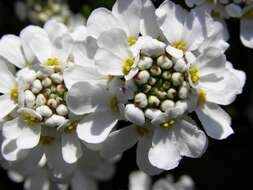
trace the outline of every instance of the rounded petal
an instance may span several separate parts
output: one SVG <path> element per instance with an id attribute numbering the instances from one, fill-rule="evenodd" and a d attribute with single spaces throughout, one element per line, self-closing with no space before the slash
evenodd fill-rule
<path id="1" fill-rule="evenodd" d="M 98 190 L 98 185 L 96 181 L 91 177 L 84 174 L 86 173 L 80 170 L 77 170 L 74 175 L 71 181 L 71 185 L 72 189 L 77 190 L 82 190 L 86 189 L 89 190 Z"/>
<path id="2" fill-rule="evenodd" d="M 251 19 L 250 19 L 244 18 L 246 19 L 241 19 L 240 30 L 240 38 L 242 42 L 246 47 L 253 48 L 253 20 Z"/>
<path id="3" fill-rule="evenodd" d="M 10 139 L 15 139 L 20 136 L 22 131 L 22 128 L 19 124 L 19 118 L 16 118 L 10 121 L 5 122 L 2 129 L 2 133 L 5 138 Z"/>
<path id="4" fill-rule="evenodd" d="M 40 138 L 41 131 L 41 127 L 38 123 L 38 125 L 27 127 L 29 126 L 24 126 L 19 137 L 18 137 L 16 141 L 17 145 L 18 148 L 23 149 L 30 149 L 38 145 Z"/>
<path id="5" fill-rule="evenodd" d="M 130 125 L 130 126 L 122 128 L 122 129 L 112 132 L 107 139 L 103 144 L 101 151 L 102 156 L 108 159 L 114 158 L 116 156 L 120 154 L 129 149 L 135 145 L 139 137 L 136 127 L 134 125 Z"/>
<path id="6" fill-rule="evenodd" d="M 173 169 L 178 166 L 179 163 L 181 159 L 180 151 L 177 146 L 177 142 L 176 138 L 173 134 L 173 130 L 168 129 L 160 127 L 157 127 L 154 132 L 154 134 L 152 142 L 152 147 L 150 148 L 148 156 L 150 161 L 152 165 L 156 166 L 158 168 L 165 170 L 169 170 Z"/>
<path id="7" fill-rule="evenodd" d="M 12 112 L 17 106 L 17 104 L 12 101 L 14 100 L 11 100 L 9 95 L 1 95 L 0 98 L 0 119 L 4 118 L 6 116 Z"/>
<path id="8" fill-rule="evenodd" d="M 129 0 L 117 0 L 114 5 L 112 11 L 116 18 L 118 18 L 125 27 L 126 27 L 128 36 L 132 36 L 137 37 L 139 36 L 140 28 L 140 22 L 141 14 L 142 4 L 141 0 L 133 0 L 135 1 Z"/>
<path id="9" fill-rule="evenodd" d="M 58 22 L 55 20 L 50 20 L 46 22 L 44 26 L 44 30 L 47 32 L 48 36 L 52 42 L 54 42 L 59 38 L 60 38 L 64 35 L 68 33 L 68 28 L 62 23 Z"/>
<path id="10" fill-rule="evenodd" d="M 21 50 L 22 46 L 20 38 L 14 35 L 4 35 L 0 41 L 0 55 L 11 63 L 18 67 L 18 68 L 22 68 L 25 67 L 26 62 L 22 52 Z"/>
<path id="11" fill-rule="evenodd" d="M 198 108 L 196 111 L 197 114 L 208 136 L 209 136 L 215 139 L 221 140 L 226 138 L 232 134 L 233 134 L 233 130 L 231 127 L 231 119 L 229 115 L 217 105 L 212 103 L 206 103 Z"/>
<path id="12" fill-rule="evenodd" d="M 139 108 L 137 107 L 133 104 L 128 104 L 127 106 L 126 104 L 125 111 L 125 118 L 129 121 L 133 122 L 133 123 L 141 126 L 142 125 L 145 123 L 145 117 L 143 111 Z"/>
<path id="13" fill-rule="evenodd" d="M 143 172 L 139 171 L 134 171 L 136 172 L 132 172 L 129 176 L 129 190 L 146 190 L 150 189 L 151 183 L 151 179 L 148 175 Z"/>
<path id="14" fill-rule="evenodd" d="M 96 38 L 98 38 L 100 34 L 112 28 L 123 28 L 121 24 L 117 18 L 108 10 L 104 8 L 99 8 L 97 9 L 96 9 L 92 12 L 87 21 L 87 27 L 89 34 Z"/>
<path id="15" fill-rule="evenodd" d="M 106 140 L 106 139 L 113 128 L 116 124 L 118 120 L 116 115 L 109 111 L 105 112 L 95 112 L 88 115 L 84 117 L 78 125 L 77 128 L 77 133 L 79 138 L 89 143 L 100 143 Z"/>
<path id="16" fill-rule="evenodd" d="M 64 161 L 65 161 L 70 164 L 77 162 L 82 155 L 83 154 L 81 145 L 76 135 L 70 134 L 65 134 L 65 132 L 62 136 L 62 154 Z"/>
<path id="17" fill-rule="evenodd" d="M 172 44 L 177 41 L 182 40 L 183 25 L 187 14 L 187 11 L 185 10 L 180 6 L 175 4 L 171 1 L 169 0 L 167 0 L 163 2 L 156 11 L 158 25 L 159 25 L 164 35 L 168 41 Z"/>

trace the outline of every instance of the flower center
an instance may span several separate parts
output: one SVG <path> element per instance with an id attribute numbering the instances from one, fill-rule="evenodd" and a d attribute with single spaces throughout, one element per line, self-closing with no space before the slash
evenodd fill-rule
<path id="1" fill-rule="evenodd" d="M 150 133 L 150 130 L 147 128 L 136 126 L 137 133 L 142 137 Z"/>
<path id="2" fill-rule="evenodd" d="M 134 45 L 137 41 L 136 37 L 132 36 L 128 37 L 128 45 L 130 46 Z"/>
<path id="3" fill-rule="evenodd" d="M 161 126 L 164 128 L 170 128 L 174 127 L 174 126 L 176 122 L 175 120 L 167 120 L 163 122 L 162 121 Z"/>
<path id="4" fill-rule="evenodd" d="M 47 61 L 46 65 L 49 66 L 57 66 L 55 67 L 60 66 L 61 66 L 60 60 L 57 58 L 49 58 Z"/>
<path id="5" fill-rule="evenodd" d="M 15 87 L 11 88 L 10 92 L 10 96 L 11 100 L 15 102 L 16 104 L 18 101 L 18 89 L 15 85 Z"/>
<path id="6" fill-rule="evenodd" d="M 199 104 L 203 105 L 206 101 L 206 96 L 207 96 L 206 92 L 202 89 L 201 88 L 198 92 L 198 100 Z"/>
<path id="7" fill-rule="evenodd" d="M 181 50 L 184 52 L 187 51 L 187 46 L 185 41 L 181 40 L 178 41 L 172 44 L 173 47 Z"/>
<path id="8" fill-rule="evenodd" d="M 191 76 L 191 81 L 195 84 L 199 82 L 200 78 L 199 73 L 199 69 L 196 67 L 191 67 L 189 70 L 190 78 Z"/>
<path id="9" fill-rule="evenodd" d="M 75 131 L 76 131 L 77 126 L 79 122 L 80 121 L 73 121 L 75 122 L 71 122 L 65 129 L 64 127 L 64 132 L 70 134 L 74 132 Z"/>
<path id="10" fill-rule="evenodd" d="M 39 123 L 40 121 L 40 119 L 32 114 L 27 112 L 24 112 L 23 115 L 23 121 L 29 126 L 33 126 Z"/>
<path id="11" fill-rule="evenodd" d="M 116 96 L 112 96 L 109 103 L 109 106 L 112 112 L 119 112 L 118 104 L 118 100 Z"/>
<path id="12" fill-rule="evenodd" d="M 132 66 L 134 63 L 134 59 L 132 58 L 127 58 L 124 63 L 123 66 L 122 71 L 124 75 L 127 75 L 130 71 L 132 67 Z"/>
<path id="13" fill-rule="evenodd" d="M 52 144 L 55 140 L 55 138 L 51 136 L 41 136 L 40 139 L 40 144 L 44 145 L 48 145 Z"/>

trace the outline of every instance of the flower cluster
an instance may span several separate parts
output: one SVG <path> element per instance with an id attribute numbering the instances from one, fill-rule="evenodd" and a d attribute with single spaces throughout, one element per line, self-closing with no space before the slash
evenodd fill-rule
<path id="1" fill-rule="evenodd" d="M 137 144 L 137 164 L 140 169 L 151 175 L 175 168 L 184 156 L 194 158 L 200 157 L 206 150 L 208 143 L 205 133 L 215 139 L 224 139 L 233 133 L 230 116 L 219 106 L 231 104 L 241 92 L 245 82 L 245 73 L 235 69 L 226 59 L 224 52 L 229 46 L 226 41 L 226 31 L 221 23 L 215 21 L 205 9 L 194 8 L 189 12 L 173 2 L 166 0 L 156 9 L 150 0 L 117 0 L 112 9 L 99 8 L 93 11 L 87 21 L 87 25 L 69 29 L 63 24 L 54 20 L 47 21 L 43 28 L 36 26 L 29 26 L 22 30 L 19 36 L 5 34 L 0 41 L 0 115 L 3 125 L 1 129 L 3 137 L 1 145 L 2 156 L 7 162 L 6 168 L 25 177 L 33 174 L 33 172 L 46 173 L 44 180 L 46 184 L 52 180 L 58 183 L 74 180 L 73 176 L 95 170 L 84 167 L 83 172 L 78 172 L 91 154 L 100 162 L 113 161 L 126 150 Z M 35 168 L 31 173 L 24 174 L 19 169 L 19 165 L 26 166 L 26 160 L 33 161 Z M 195 113 L 203 127 L 198 126 L 192 118 Z M 33 175 L 27 182 L 31 188 Z M 99 166 L 96 161 L 91 166 Z"/>
<path id="2" fill-rule="evenodd" d="M 241 23 L 240 24 L 240 38 L 242 42 L 246 47 L 253 48 L 253 34 L 252 30 L 253 26 L 253 1 L 251 0 L 210 0 L 212 1 L 206 0 L 185 0 L 186 4 L 190 7 L 192 7 L 195 5 L 199 6 L 204 9 L 205 9 L 209 12 L 216 18 L 222 19 L 235 18 L 239 18 Z"/>

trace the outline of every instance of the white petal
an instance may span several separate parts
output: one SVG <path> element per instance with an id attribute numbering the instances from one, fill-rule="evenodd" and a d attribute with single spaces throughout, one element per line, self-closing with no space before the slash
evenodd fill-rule
<path id="1" fill-rule="evenodd" d="M 0 59 L 0 93 L 2 93 L 6 94 L 10 93 L 11 88 L 15 87 L 16 85 L 16 81 L 12 73 L 9 68 L 4 61 Z"/>
<path id="2" fill-rule="evenodd" d="M 82 148 L 80 143 L 76 135 L 70 134 L 65 134 L 65 132 L 62 136 L 62 153 L 64 161 L 65 161 L 70 164 L 77 162 L 82 155 Z"/>
<path id="3" fill-rule="evenodd" d="M 233 130 L 231 127 L 231 119 L 229 115 L 217 105 L 215 104 L 209 103 L 207 103 L 197 109 L 197 114 L 207 134 L 211 137 L 215 139 L 224 139 L 233 134 Z"/>
<path id="4" fill-rule="evenodd" d="M 46 32 L 40 27 L 31 25 L 32 26 L 28 26 L 25 28 L 20 32 L 20 36 L 23 47 L 24 53 L 27 60 L 27 61 L 31 63 L 34 60 L 35 56 L 35 55 L 31 49 L 29 43 L 30 45 L 31 40 L 37 35 L 47 36 Z"/>
<path id="5" fill-rule="evenodd" d="M 123 65 L 125 60 L 108 51 L 104 49 L 98 49 L 96 54 L 95 57 L 95 64 L 97 67 L 98 71 L 105 75 L 114 75 L 119 76 L 123 75 Z"/>
<path id="6" fill-rule="evenodd" d="M 16 140 L 11 140 L 8 139 L 4 140 L 1 147 L 1 151 L 2 155 L 5 159 L 9 161 L 13 161 L 20 160 L 27 156 L 27 155 L 29 151 L 27 150 L 21 150 L 17 147 L 16 142 Z"/>
<path id="7" fill-rule="evenodd" d="M 52 184 L 50 183 L 48 174 L 46 169 L 42 168 L 40 168 L 36 170 L 27 177 L 24 184 L 24 189 L 27 190 L 35 190 L 33 189 L 40 190 L 50 190 L 50 186 L 52 186 Z"/>
<path id="8" fill-rule="evenodd" d="M 121 25 L 121 24 L 117 18 L 115 18 L 113 14 L 108 10 L 104 8 L 98 8 L 92 12 L 87 21 L 87 27 L 89 34 L 96 38 L 98 38 L 100 34 L 112 28 L 123 28 Z"/>
<path id="9" fill-rule="evenodd" d="M 48 36 L 52 42 L 54 42 L 59 38 L 61 38 L 64 34 L 68 33 L 68 28 L 62 23 L 58 22 L 55 20 L 50 20 L 46 22 L 44 26 L 44 30 L 47 32 Z"/>
<path id="10" fill-rule="evenodd" d="M 161 169 L 166 170 L 170 170 L 178 166 L 179 163 L 181 159 L 180 151 L 177 146 L 177 142 L 173 133 L 173 130 L 168 129 L 160 127 L 157 127 L 154 132 L 154 134 L 152 142 L 152 146 L 150 149 L 148 156 L 151 163 L 153 165 Z"/>
<path id="11" fill-rule="evenodd" d="M 23 182 L 24 178 L 24 176 L 17 172 L 12 170 L 9 170 L 8 172 L 8 176 L 12 181 L 16 183 L 20 183 Z"/>
<path id="12" fill-rule="evenodd" d="M 140 170 L 141 170 L 150 175 L 157 175 L 161 173 L 162 171 L 162 170 L 156 167 L 151 164 L 148 157 L 149 151 L 151 147 L 152 142 L 152 138 L 149 134 L 148 136 L 145 136 L 140 139 L 137 145 L 136 160 L 138 166 Z"/>
<path id="13" fill-rule="evenodd" d="M 158 38 L 161 32 L 159 28 L 158 24 L 156 20 L 155 10 L 156 10 L 154 5 L 153 4 L 151 0 L 143 0 L 143 5 L 141 17 L 140 26 L 140 31 L 143 36 L 147 35 L 152 37 L 153 38 Z"/>
<path id="14" fill-rule="evenodd" d="M 184 55 L 182 50 L 175 48 L 169 45 L 169 47 L 168 45 L 166 49 L 167 53 L 168 53 L 173 57 L 177 59 L 179 59 L 183 57 L 183 55 Z"/>
<path id="15" fill-rule="evenodd" d="M 0 55 L 13 64 L 19 68 L 21 68 L 25 67 L 26 61 L 23 54 L 21 49 L 22 47 L 20 38 L 16 36 L 12 35 L 6 35 L 4 36 L 3 36 L 0 42 Z"/>
<path id="16" fill-rule="evenodd" d="M 207 138 L 204 132 L 198 129 L 195 123 L 189 121 L 183 120 L 182 121 L 178 121 L 180 122 L 172 129 L 176 132 L 175 133 L 180 152 L 181 155 L 184 156 L 195 158 L 200 157 L 205 151 L 207 147 L 208 143 Z"/>
<path id="17" fill-rule="evenodd" d="M 92 190 L 98 190 L 98 186 L 97 181 L 90 176 L 84 174 L 86 173 L 80 170 L 77 170 L 74 175 L 71 181 L 71 188 L 75 190 L 85 190 L 83 189 Z"/>
<path id="18" fill-rule="evenodd" d="M 86 82 L 78 82 L 73 85 L 72 86 L 68 92 L 66 100 L 67 102 L 68 108 L 74 113 L 78 115 L 80 115 L 93 112 L 96 109 L 97 105 L 99 102 L 94 101 L 94 95 L 98 92 L 96 88 L 88 83 Z"/>
<path id="19" fill-rule="evenodd" d="M 47 61 L 47 59 L 52 57 L 53 50 L 53 46 L 48 37 L 36 35 L 30 43 L 30 47 L 33 51 L 36 56 L 40 62 L 40 63 L 45 64 Z"/>
<path id="20" fill-rule="evenodd" d="M 139 36 L 140 28 L 140 21 L 142 5 L 141 0 L 133 0 L 135 1 L 129 0 L 117 0 L 114 5 L 112 11 L 112 12 L 121 22 L 127 28 L 128 36 L 132 36 L 137 37 Z"/>
<path id="21" fill-rule="evenodd" d="M 127 120 L 133 122 L 133 123 L 141 126 L 142 125 L 145 123 L 145 117 L 143 111 L 139 108 L 137 107 L 133 104 L 128 104 L 127 106 L 126 104 L 125 111 L 125 116 Z"/>
<path id="22" fill-rule="evenodd" d="M 64 81 L 67 88 L 70 89 L 72 85 L 78 82 L 82 81 L 86 81 L 92 83 L 101 82 L 106 79 L 106 77 L 97 72 L 96 68 L 92 67 L 76 65 L 74 65 L 64 70 L 63 77 L 64 75 Z"/>
<path id="23" fill-rule="evenodd" d="M 22 126 L 20 125 L 19 124 L 19 118 L 16 118 L 12 120 L 5 123 L 4 124 L 2 130 L 3 136 L 8 139 L 15 139 L 20 136 L 22 130 Z"/>
<path id="24" fill-rule="evenodd" d="M 156 11 L 157 19 L 159 25 L 163 33 L 168 41 L 172 44 L 182 39 L 183 26 L 187 12 L 180 6 L 173 3 L 172 1 L 167 0 L 165 1 L 164 1 Z"/>
<path id="25" fill-rule="evenodd" d="M 9 96 L 10 95 L 1 95 L 0 98 L 0 119 L 4 118 L 6 116 L 12 112 L 17 106 L 17 104 L 12 101 Z"/>
<path id="26" fill-rule="evenodd" d="M 129 149 L 135 145 L 138 139 L 139 135 L 138 135 L 136 127 L 132 125 L 130 125 L 130 126 L 122 128 L 122 129 L 112 132 L 107 139 L 103 144 L 101 151 L 102 156 L 106 158 L 107 159 L 111 159 Z"/>
<path id="27" fill-rule="evenodd" d="M 108 136 L 111 131 L 116 124 L 118 120 L 117 121 L 117 116 L 113 114 L 109 111 L 105 112 L 95 112 L 89 115 L 84 117 L 78 125 L 77 130 L 78 137 L 83 140 L 89 143 L 100 143 L 104 141 Z"/>
<path id="28" fill-rule="evenodd" d="M 82 26 L 77 26 L 71 34 L 71 35 L 74 40 L 74 41 L 78 42 L 82 42 L 86 40 L 88 34 L 87 29 L 86 27 L 81 25 Z"/>
<path id="29" fill-rule="evenodd" d="M 37 125 L 28 127 L 29 126 L 24 126 L 19 137 L 17 139 L 17 147 L 21 149 L 30 149 L 38 145 L 40 138 L 41 131 L 41 127 L 38 123 Z"/>
<path id="30" fill-rule="evenodd" d="M 98 45 L 99 47 L 107 50 L 108 51 L 124 60 L 125 59 L 129 57 L 130 53 L 128 49 L 129 46 L 128 45 L 126 33 L 123 30 L 114 28 L 106 31 L 101 34 L 98 39 Z"/>
<path id="31" fill-rule="evenodd" d="M 249 19 L 245 18 L 246 19 L 241 19 L 240 30 L 240 38 L 242 42 L 246 47 L 253 48 L 253 19 Z"/>
<path id="32" fill-rule="evenodd" d="M 129 190 L 146 190 L 150 189 L 151 183 L 151 179 L 148 175 L 143 172 L 139 171 L 134 171 L 136 172 L 132 172 L 129 176 Z"/>

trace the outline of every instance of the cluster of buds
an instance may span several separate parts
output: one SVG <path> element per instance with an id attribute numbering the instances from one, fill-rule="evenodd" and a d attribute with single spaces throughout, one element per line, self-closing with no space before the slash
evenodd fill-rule
<path id="1" fill-rule="evenodd" d="M 180 108 L 180 109 L 184 108 L 182 112 L 185 112 L 187 108 L 187 100 L 191 91 L 190 86 L 188 80 L 187 64 L 184 58 L 180 59 L 175 59 L 170 56 L 165 54 L 161 54 L 161 55 L 154 58 L 147 56 L 142 55 L 138 64 L 139 71 L 136 75 L 134 79 L 138 89 L 134 97 L 134 104 L 142 110 L 148 119 L 152 119 L 153 113 L 157 111 L 163 112 Z"/>
<path id="2" fill-rule="evenodd" d="M 34 78 L 33 82 L 25 87 L 24 94 L 24 107 L 27 108 L 32 109 L 42 117 L 42 121 L 44 125 L 51 127 L 56 127 L 60 126 L 65 123 L 65 122 L 68 117 L 69 111 L 66 105 L 65 96 L 67 91 L 64 84 L 63 77 L 61 72 L 55 72 L 48 74 L 41 71 L 37 71 Z"/>

